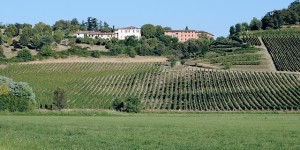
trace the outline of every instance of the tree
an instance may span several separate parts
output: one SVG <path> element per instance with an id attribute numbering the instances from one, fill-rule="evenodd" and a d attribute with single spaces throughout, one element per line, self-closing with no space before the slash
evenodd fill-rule
<path id="1" fill-rule="evenodd" d="M 20 112 L 29 111 L 33 109 L 34 109 L 34 105 L 36 104 L 35 98 L 35 94 L 33 92 L 31 88 L 27 83 L 21 82 L 15 82 L 8 78 L 1 76 L 0 77 L 0 111 L 7 110 L 11 112 L 20 111 Z"/>
<path id="2" fill-rule="evenodd" d="M 0 58 L 5 58 L 7 56 L 4 55 L 4 51 L 1 45 L 0 47 Z"/>
<path id="3" fill-rule="evenodd" d="M 0 33 L 0 45 L 4 44 L 3 43 L 3 37 Z"/>
<path id="4" fill-rule="evenodd" d="M 141 32 L 142 36 L 143 36 L 148 39 L 149 38 L 154 38 L 156 35 L 156 29 L 154 25 L 150 24 L 146 24 L 141 27 Z"/>
<path id="5" fill-rule="evenodd" d="M 132 47 L 127 47 L 127 53 L 130 57 L 134 58 L 137 54 L 134 48 Z"/>
<path id="6" fill-rule="evenodd" d="M 188 26 L 186 26 L 185 30 L 189 30 Z"/>
<path id="7" fill-rule="evenodd" d="M 27 49 L 23 49 L 17 52 L 17 56 L 16 57 L 24 61 L 31 61 L 33 59 L 32 56 L 31 52 Z"/>
<path id="8" fill-rule="evenodd" d="M 163 27 L 158 25 L 157 27 L 156 25 L 156 37 L 158 38 L 162 35 L 164 35 L 165 29 Z"/>
<path id="9" fill-rule="evenodd" d="M 241 23 L 240 25 L 239 23 L 235 25 L 235 29 L 236 31 L 234 32 L 238 33 L 242 32 L 242 28 Z"/>
<path id="10" fill-rule="evenodd" d="M 20 44 L 24 46 L 28 46 L 30 43 L 30 36 L 28 34 L 24 33 L 23 32 L 21 36 L 20 37 L 20 41 L 19 39 Z"/>
<path id="11" fill-rule="evenodd" d="M 241 26 L 242 30 L 241 28 L 242 32 L 247 32 L 249 30 L 249 26 L 248 23 L 245 22 L 241 24 L 242 28 Z"/>
<path id="12" fill-rule="evenodd" d="M 35 34 L 32 39 L 31 42 L 32 46 L 36 49 L 40 48 L 42 44 L 41 36 L 39 34 Z"/>
<path id="13" fill-rule="evenodd" d="M 230 31 L 230 35 L 234 35 L 236 30 L 235 31 L 235 27 L 233 26 L 231 26 L 230 29 L 229 33 Z"/>
<path id="14" fill-rule="evenodd" d="M 75 26 L 79 26 L 80 25 L 77 18 L 75 18 L 71 20 L 71 25 Z"/>
<path id="15" fill-rule="evenodd" d="M 88 31 L 94 31 L 98 30 L 98 20 L 97 19 L 92 17 L 88 17 L 87 19 L 86 26 Z"/>
<path id="16" fill-rule="evenodd" d="M 124 107 L 124 102 L 117 98 L 118 99 L 115 99 L 112 103 L 113 110 L 114 109 L 118 111 L 122 111 L 122 110 Z"/>
<path id="17" fill-rule="evenodd" d="M 55 30 L 57 31 L 54 31 L 53 37 L 54 41 L 58 44 L 60 44 L 64 37 L 64 33 L 60 30 Z"/>
<path id="18" fill-rule="evenodd" d="M 40 35 L 47 34 L 52 34 L 52 30 L 51 26 L 48 25 L 42 22 L 38 22 L 40 23 L 35 24 L 34 29 L 35 32 Z"/>
<path id="19" fill-rule="evenodd" d="M 262 26 L 262 22 L 256 18 L 254 17 L 251 22 L 250 24 L 250 28 L 252 31 L 256 30 L 260 30 Z"/>
<path id="20" fill-rule="evenodd" d="M 136 97 L 130 97 L 126 99 L 124 103 L 124 108 L 126 112 L 133 112 L 137 113 L 140 112 L 141 108 L 141 104 L 140 100 Z"/>
<path id="21" fill-rule="evenodd" d="M 46 34 L 42 35 L 41 39 L 41 43 L 42 45 L 41 46 L 47 45 L 51 45 L 54 41 L 52 34 Z"/>
<path id="22" fill-rule="evenodd" d="M 44 56 L 48 57 L 46 56 L 52 56 L 54 52 L 52 49 L 53 48 L 49 45 L 44 45 L 46 46 L 43 46 L 39 52 L 39 55 Z"/>
<path id="23" fill-rule="evenodd" d="M 5 31 L 5 34 L 9 37 L 14 37 L 18 35 L 18 30 L 16 26 L 14 25 L 9 25 Z"/>
<path id="24" fill-rule="evenodd" d="M 54 94 L 53 99 L 53 104 L 60 110 L 65 108 L 67 100 L 67 96 L 66 91 L 60 88 L 58 88 L 52 93 Z"/>

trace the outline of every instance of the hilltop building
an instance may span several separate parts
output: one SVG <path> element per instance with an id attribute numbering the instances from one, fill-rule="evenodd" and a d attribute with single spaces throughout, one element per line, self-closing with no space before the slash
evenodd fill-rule
<path id="1" fill-rule="evenodd" d="M 198 39 L 203 36 L 205 36 L 209 38 L 213 38 L 214 35 L 210 33 L 204 31 L 188 30 L 167 30 L 166 32 L 165 30 L 165 35 L 167 35 L 173 37 L 178 38 L 178 41 L 181 42 L 185 42 L 189 40 L 190 39 Z"/>
<path id="2" fill-rule="evenodd" d="M 76 33 L 75 34 L 77 38 L 82 38 L 86 37 L 91 38 L 98 38 L 111 40 L 114 37 L 119 39 L 120 40 L 125 40 L 127 37 L 132 36 L 137 37 L 135 38 L 140 39 L 141 37 L 141 30 L 142 29 L 131 26 L 130 27 L 122 28 L 117 29 L 114 33 L 95 32 L 93 31 L 79 31 Z"/>
<path id="3" fill-rule="evenodd" d="M 115 38 L 116 36 L 119 40 L 123 40 L 130 36 L 134 36 L 138 39 L 142 38 L 141 37 L 141 29 L 136 27 L 131 26 L 129 27 L 124 28 L 120 28 L 116 31 L 115 32 Z"/>

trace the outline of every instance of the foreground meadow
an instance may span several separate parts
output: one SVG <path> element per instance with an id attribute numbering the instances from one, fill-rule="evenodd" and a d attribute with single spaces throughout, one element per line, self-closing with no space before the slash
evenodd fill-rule
<path id="1" fill-rule="evenodd" d="M 220 114 L 216 113 L 200 114 L 133 114 L 107 113 L 111 115 L 89 116 L 32 116 L 0 115 L 0 149 L 300 149 L 300 130 L 299 126 L 300 122 L 300 114 Z"/>

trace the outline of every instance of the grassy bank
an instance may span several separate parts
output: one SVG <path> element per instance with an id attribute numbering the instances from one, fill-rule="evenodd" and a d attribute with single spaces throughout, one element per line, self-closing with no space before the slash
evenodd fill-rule
<path id="1" fill-rule="evenodd" d="M 300 131 L 299 127 L 300 121 L 300 115 L 298 114 L 231 114 L 221 113 L 199 114 L 157 114 L 153 113 L 127 114 L 105 111 L 99 111 L 115 115 L 91 116 L 38 116 L 0 115 L 0 145 L 1 149 L 300 149 Z"/>

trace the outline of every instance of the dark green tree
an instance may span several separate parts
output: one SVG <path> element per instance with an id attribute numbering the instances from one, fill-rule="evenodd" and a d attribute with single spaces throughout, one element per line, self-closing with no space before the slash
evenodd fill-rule
<path id="1" fill-rule="evenodd" d="M 185 30 L 189 30 L 188 26 L 186 26 Z"/>
<path id="2" fill-rule="evenodd" d="M 156 29 L 154 25 L 150 24 L 146 24 L 141 27 L 141 32 L 142 36 L 143 36 L 148 39 L 149 38 L 154 38 L 156 35 Z"/>
<path id="3" fill-rule="evenodd" d="M 240 25 L 239 23 L 235 25 L 235 32 L 238 33 L 242 32 L 242 28 L 241 23 Z"/>
<path id="4" fill-rule="evenodd" d="M 230 35 L 234 35 L 236 30 L 235 31 L 235 27 L 233 26 L 231 26 L 229 31 L 230 33 Z"/>
<path id="5" fill-rule="evenodd" d="M 60 88 L 58 88 L 52 93 L 54 94 L 53 97 L 53 104 L 60 110 L 65 108 L 66 107 L 67 99 L 67 95 L 66 91 Z"/>
<path id="6" fill-rule="evenodd" d="M 28 34 L 24 33 L 20 36 L 20 40 L 19 41 L 22 46 L 28 46 L 30 43 L 30 36 Z"/>
<path id="7" fill-rule="evenodd" d="M 158 38 L 162 35 L 164 35 L 165 30 L 162 26 L 158 25 L 157 27 L 156 25 L 156 37 Z"/>
<path id="8" fill-rule="evenodd" d="M 252 31 L 256 30 L 260 30 L 262 26 L 262 22 L 256 18 L 254 17 L 251 22 L 250 24 L 250 28 Z"/>
<path id="9" fill-rule="evenodd" d="M 140 112 L 141 108 L 141 104 L 140 100 L 136 97 L 130 97 L 126 99 L 124 103 L 124 108 L 126 112 L 132 112 L 136 113 Z"/>
<path id="10" fill-rule="evenodd" d="M 1 45 L 0 47 L 0 58 L 5 58 L 7 56 L 4 55 L 4 51 Z"/>

